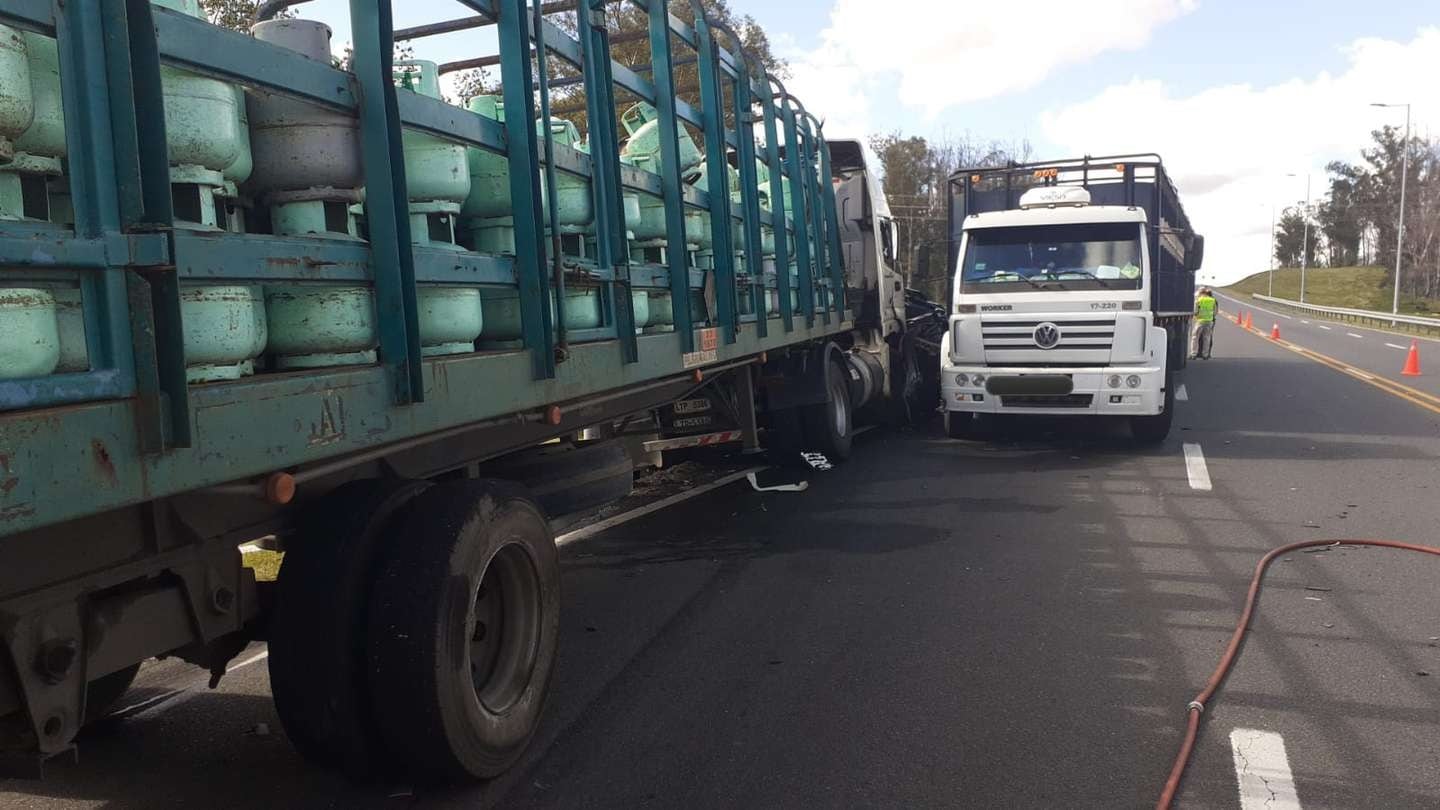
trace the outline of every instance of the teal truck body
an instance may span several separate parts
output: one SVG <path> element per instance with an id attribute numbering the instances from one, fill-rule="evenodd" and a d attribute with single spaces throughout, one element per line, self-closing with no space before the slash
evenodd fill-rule
<path id="1" fill-rule="evenodd" d="M 126 687 L 145 658 L 174 654 L 219 674 L 248 642 L 268 640 L 276 702 L 296 747 L 319 762 L 359 764 L 386 750 L 398 769 L 442 780 L 492 777 L 517 758 L 537 723 L 553 659 L 558 575 L 545 514 L 523 487 L 540 478 L 594 483 L 582 460 L 600 453 L 593 442 L 572 441 L 574 454 L 525 455 L 554 438 L 625 435 L 645 415 L 698 392 L 734 409 L 736 434 L 755 448 L 759 432 L 845 455 L 853 411 L 915 396 L 919 348 L 907 340 L 902 286 L 891 265 L 894 234 L 881 190 L 855 141 L 826 142 L 817 120 L 703 11 L 683 21 L 661 0 L 638 2 L 625 14 L 602 2 L 526 4 L 523 0 L 458 0 L 474 16 L 398 33 L 404 39 L 493 26 L 499 51 L 473 60 L 498 70 L 500 89 L 464 107 L 437 98 L 434 63 L 396 62 L 389 2 L 350 2 L 352 63 L 343 68 L 324 51 L 328 29 L 303 20 L 260 20 L 252 35 L 209 25 L 194 0 L 0 1 L 0 56 L 30 72 L 0 77 L 0 550 L 0 770 L 33 777 Z M 418 687 L 394 667 L 456 652 L 396 645 L 463 631 L 472 680 Z M 279 583 L 256 582 L 236 547 L 265 536 L 287 551 Z M 358 697 L 366 677 L 394 678 L 409 714 L 376 718 Z M 415 574 L 456 549 L 473 549 L 459 586 Z M 462 730 L 414 725 L 434 706 L 478 717 Z M 648 41 L 648 66 L 611 60 L 615 38 Z M 410 499 L 481 518 L 424 526 Z M 376 613 L 397 587 L 414 594 L 413 605 Z M 551 107 L 560 88 L 583 133 Z M 422 610 L 456 601 L 450 587 L 464 587 L 456 616 Z M 368 729 L 362 745 L 335 736 L 350 727 Z M 326 717 L 307 716 L 309 702 L 327 703 Z"/>

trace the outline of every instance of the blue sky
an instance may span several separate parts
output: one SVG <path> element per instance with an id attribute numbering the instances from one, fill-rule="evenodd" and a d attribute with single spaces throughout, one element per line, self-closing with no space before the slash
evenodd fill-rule
<path id="1" fill-rule="evenodd" d="M 1224 281 L 1263 269 L 1268 259 L 1269 210 L 1303 198 L 1307 172 L 1317 193 L 1324 187 L 1323 167 L 1330 159 L 1355 159 L 1371 128 L 1404 120 L 1400 112 L 1369 109 L 1368 101 L 1412 101 L 1418 133 L 1440 120 L 1440 1 L 1428 0 L 884 0 L 730 0 L 732 8 L 759 20 L 793 70 L 788 87 L 827 121 L 827 134 L 854 137 L 896 129 L 932 137 L 967 133 L 980 140 L 1029 141 L 1037 159 L 1146 150 L 1162 153 L 1179 181 L 1193 220 L 1207 233 L 1207 273 Z M 493 33 L 466 32 L 422 41 L 417 55 L 442 61 L 494 51 Z M 466 15 L 452 0 L 394 2 L 397 27 Z M 316 0 L 301 7 L 304 14 L 327 21 L 336 29 L 337 51 L 348 37 L 347 0 Z"/>

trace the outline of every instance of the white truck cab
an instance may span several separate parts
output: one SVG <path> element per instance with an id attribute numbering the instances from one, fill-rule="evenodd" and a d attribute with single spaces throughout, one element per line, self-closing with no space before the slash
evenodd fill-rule
<path id="1" fill-rule="evenodd" d="M 1165 267 L 1173 276 L 1177 248 L 1193 295 L 1193 268 L 1183 260 L 1184 246 L 1199 238 L 1155 225 L 1144 205 L 1098 204 L 1091 192 L 1098 170 L 1091 166 L 1084 184 L 1043 184 L 1021 191 L 1014 206 L 972 212 L 961 219 L 952 255 L 952 306 L 941 352 L 941 384 L 947 432 L 956 438 L 972 435 L 993 414 L 1128 416 L 1137 439 L 1156 442 L 1168 435 L 1173 407 L 1174 374 L 1184 359 L 1190 309 L 1188 295 L 1177 309 L 1174 279 L 1158 278 L 1156 252 L 1165 251 Z M 1060 172 L 1029 175 L 1060 179 Z M 970 195 L 971 211 L 981 195 Z"/>

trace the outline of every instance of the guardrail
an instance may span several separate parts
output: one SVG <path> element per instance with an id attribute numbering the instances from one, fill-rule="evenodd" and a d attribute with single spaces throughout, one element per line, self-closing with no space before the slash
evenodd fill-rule
<path id="1" fill-rule="evenodd" d="M 1405 315 L 1397 315 L 1389 313 L 1349 308 L 1322 306 L 1259 294 L 1251 294 L 1252 298 L 1269 303 L 1280 305 L 1311 313 L 1335 316 L 1345 319 L 1377 321 L 1392 325 L 1403 324 L 1414 328 L 1440 331 L 1440 318 L 1434 318 Z"/>

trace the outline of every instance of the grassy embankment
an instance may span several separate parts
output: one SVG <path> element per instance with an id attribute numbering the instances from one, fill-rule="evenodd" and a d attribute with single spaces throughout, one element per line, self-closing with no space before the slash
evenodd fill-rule
<path id="1" fill-rule="evenodd" d="M 1382 267 L 1368 267 L 1312 268 L 1306 271 L 1306 302 L 1317 305 L 1361 309 L 1383 312 L 1391 311 L 1393 288 L 1388 281 L 1388 271 Z M 1274 271 L 1274 297 L 1299 300 L 1300 270 L 1296 268 L 1282 268 Z M 1239 298 L 1248 298 L 1250 294 L 1270 294 L 1268 273 L 1260 272 L 1222 289 Z M 1401 295 L 1400 313 L 1431 317 L 1440 316 L 1440 300 Z"/>

